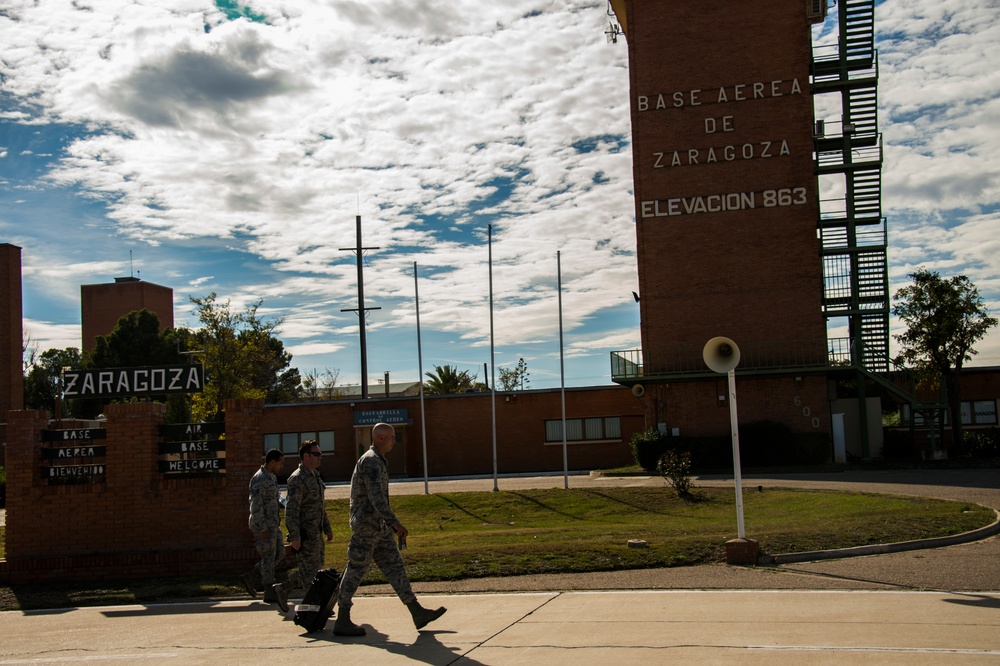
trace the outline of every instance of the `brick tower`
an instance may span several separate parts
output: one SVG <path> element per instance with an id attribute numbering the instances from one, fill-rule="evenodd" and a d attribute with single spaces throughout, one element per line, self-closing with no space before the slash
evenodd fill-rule
<path id="1" fill-rule="evenodd" d="M 701 345 L 719 334 L 744 343 L 824 340 L 826 329 L 821 307 L 822 275 L 816 226 L 819 211 L 813 149 L 813 101 L 810 87 L 811 23 L 803 0 L 778 0 L 657 2 L 624 0 L 629 66 L 642 342 L 648 364 L 659 349 Z"/>
<path id="2" fill-rule="evenodd" d="M 147 309 L 156 314 L 159 320 L 160 330 L 173 327 L 173 293 L 172 289 L 132 277 L 120 277 L 110 284 L 81 285 L 82 349 L 89 352 L 94 349 L 97 336 L 106 335 L 113 331 L 119 319 L 131 312 L 143 309 Z"/>
<path id="3" fill-rule="evenodd" d="M 18 410 L 23 408 L 23 388 L 22 345 L 23 341 L 22 316 L 21 248 L 13 245 L 4 243 L 0 245 L 0 274 L 2 281 L 2 291 L 0 291 L 0 384 L 0 423 L 6 423 L 8 410 Z"/>
<path id="4" fill-rule="evenodd" d="M 612 376 L 646 401 L 648 423 L 675 434 L 712 435 L 727 431 L 726 391 L 701 358 L 707 341 L 720 335 L 736 341 L 743 356 L 737 372 L 744 387 L 740 421 L 777 421 L 800 433 L 829 433 L 831 425 L 826 373 L 829 367 L 817 165 L 815 156 L 812 24 L 824 20 L 827 2 L 795 0 L 674 0 L 611 0 L 612 8 L 627 42 L 642 350 L 612 353 Z"/>

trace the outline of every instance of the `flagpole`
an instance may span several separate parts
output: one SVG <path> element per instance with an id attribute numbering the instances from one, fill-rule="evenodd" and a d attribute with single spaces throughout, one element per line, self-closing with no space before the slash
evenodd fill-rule
<path id="1" fill-rule="evenodd" d="M 420 387 L 420 403 L 423 459 L 424 481 L 424 486 L 425 494 L 429 494 L 427 455 L 426 422 L 425 413 L 422 362 L 422 352 L 420 323 L 419 300 L 417 273 L 417 261 L 413 262 L 416 313 L 417 346 L 418 348 L 418 376 Z"/>
<path id="2" fill-rule="evenodd" d="M 493 477 L 493 492 L 499 491 L 497 480 L 498 467 L 497 462 L 496 403 L 495 380 L 495 346 L 493 300 L 492 248 L 492 225 L 488 225 L 488 251 L 489 273 L 490 345 L 491 369 L 491 397 L 492 431 Z"/>
<path id="3" fill-rule="evenodd" d="M 569 489 L 568 478 L 568 462 L 566 420 L 565 380 L 564 365 L 564 353 L 562 300 L 561 275 L 561 252 L 557 250 L 557 288 L 558 294 L 559 328 L 560 369 L 561 391 L 562 415 L 563 458 L 564 472 L 564 488 Z"/>

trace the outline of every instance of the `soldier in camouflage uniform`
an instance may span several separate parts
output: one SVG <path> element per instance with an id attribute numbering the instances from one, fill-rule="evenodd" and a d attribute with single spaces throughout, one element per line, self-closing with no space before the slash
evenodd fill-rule
<path id="1" fill-rule="evenodd" d="M 256 546 L 261 559 L 253 570 L 242 575 L 241 579 L 247 592 L 256 599 L 258 589 L 264 589 L 264 602 L 273 603 L 277 600 L 273 590 L 275 562 L 284 556 L 284 543 L 280 529 L 280 504 L 276 473 L 281 470 L 284 454 L 276 449 L 270 449 L 265 455 L 265 462 L 252 478 L 249 485 L 250 514 L 248 524 L 255 537 Z"/>
<path id="2" fill-rule="evenodd" d="M 433 610 L 423 608 L 414 596 L 394 534 L 404 544 L 408 531 L 399 521 L 390 507 L 388 496 L 388 473 L 386 456 L 393 448 L 395 441 L 394 429 L 389 424 L 379 423 L 372 430 L 372 446 L 357 462 L 351 481 L 350 520 L 352 535 L 348 548 L 348 563 L 341 581 L 338 599 L 339 609 L 333 632 L 341 636 L 363 636 L 367 631 L 351 621 L 352 598 L 374 560 L 401 600 L 409 609 L 417 630 L 440 617 L 447 610 L 443 607 Z"/>
<path id="3" fill-rule="evenodd" d="M 277 596 L 277 602 L 282 611 L 288 613 L 288 594 L 296 590 L 305 590 L 311 583 L 317 571 L 322 567 L 324 559 L 323 534 L 327 541 L 332 541 L 333 533 L 324 506 L 324 483 L 318 471 L 322 454 L 316 440 L 306 440 L 299 449 L 301 463 L 287 480 L 287 498 L 285 520 L 291 549 L 296 552 L 298 569 L 291 572 L 286 583 L 273 585 L 273 589 Z"/>

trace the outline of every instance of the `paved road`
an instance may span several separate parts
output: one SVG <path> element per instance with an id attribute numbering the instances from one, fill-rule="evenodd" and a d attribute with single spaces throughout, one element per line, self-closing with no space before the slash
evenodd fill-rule
<path id="1" fill-rule="evenodd" d="M 174 664 L 390 664 L 416 661 L 428 664 L 621 664 L 679 663 L 914 664 L 1000 664 L 1000 537 L 983 541 L 938 549 L 791 565 L 751 568 L 716 565 L 647 571 L 563 576 L 516 577 L 449 584 L 421 584 L 416 587 L 425 605 L 446 605 L 450 612 L 421 632 L 415 631 L 402 604 L 377 586 L 367 587 L 355 603 L 354 620 L 368 627 L 368 636 L 358 639 L 337 638 L 329 630 L 309 635 L 261 601 L 233 601 L 0 613 L 0 664 L 135 663 Z M 746 485 L 814 487 L 908 494 L 973 501 L 1000 509 L 1000 476 L 994 469 L 981 472 L 878 472 L 745 478 Z M 657 478 L 603 479 L 571 475 L 570 487 L 662 484 Z M 499 479 L 500 489 L 563 486 L 563 477 Z M 492 490 L 493 479 L 431 481 L 431 492 L 474 488 Z M 423 482 L 393 483 L 391 493 L 423 492 Z M 732 484 L 731 479 L 701 478 L 697 485 Z M 347 491 L 343 486 L 331 486 L 331 497 Z"/>

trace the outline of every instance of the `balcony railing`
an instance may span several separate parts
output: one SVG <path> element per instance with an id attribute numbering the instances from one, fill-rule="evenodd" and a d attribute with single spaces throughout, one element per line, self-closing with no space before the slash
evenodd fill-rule
<path id="1" fill-rule="evenodd" d="M 819 370 L 833 366 L 848 366 L 861 363 L 862 354 L 852 352 L 850 338 L 833 338 L 822 340 L 738 343 L 741 356 L 738 370 L 762 374 L 811 369 Z M 677 347 L 657 350 L 632 350 L 611 352 L 611 370 L 613 382 L 624 383 L 645 379 L 676 378 L 715 375 L 705 364 L 703 358 L 703 347 Z"/>

